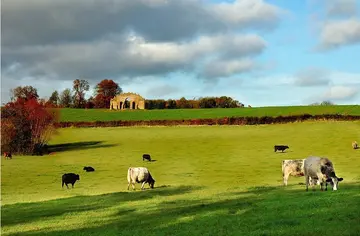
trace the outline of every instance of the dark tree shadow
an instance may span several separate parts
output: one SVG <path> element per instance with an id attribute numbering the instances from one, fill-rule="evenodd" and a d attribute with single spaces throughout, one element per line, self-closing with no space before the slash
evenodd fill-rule
<path id="1" fill-rule="evenodd" d="M 103 148 L 117 146 L 116 144 L 103 144 L 102 145 L 103 141 L 89 141 L 85 142 L 81 142 L 67 143 L 51 145 L 48 145 L 48 150 L 50 153 L 53 152 L 60 152 L 78 150 L 83 150 L 90 149 Z"/>

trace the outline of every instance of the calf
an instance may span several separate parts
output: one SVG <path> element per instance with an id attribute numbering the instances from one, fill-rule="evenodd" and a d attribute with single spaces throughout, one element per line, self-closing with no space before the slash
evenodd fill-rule
<path id="1" fill-rule="evenodd" d="M 87 171 L 85 172 L 92 172 L 96 170 L 92 167 L 90 166 L 86 167 L 85 167 L 82 169 Z"/>
<path id="2" fill-rule="evenodd" d="M 282 172 L 284 185 L 287 186 L 289 176 L 293 176 L 297 177 L 304 176 L 304 160 L 306 159 L 297 159 L 293 160 L 283 160 L 282 163 Z M 313 182 L 310 183 L 314 184 Z"/>
<path id="3" fill-rule="evenodd" d="M 128 185 L 127 189 L 129 190 L 130 185 L 131 183 L 134 191 L 135 189 L 135 183 L 142 183 L 141 188 L 143 191 L 145 183 L 148 183 L 150 187 L 150 188 L 154 188 L 155 181 L 152 177 L 148 169 L 144 167 L 130 167 L 129 166 L 127 175 Z"/>
<path id="4" fill-rule="evenodd" d="M 352 145 L 353 149 L 358 149 L 358 144 L 355 140 L 353 143 L 352 141 Z"/>
<path id="5" fill-rule="evenodd" d="M 67 173 L 62 176 L 62 189 L 64 185 L 64 182 L 68 189 L 69 188 L 68 185 L 70 183 L 72 184 L 72 188 L 73 188 L 76 181 L 79 180 L 80 180 L 80 178 L 78 174 L 71 173 Z"/>
<path id="6" fill-rule="evenodd" d="M 4 159 L 12 159 L 12 153 L 10 152 L 4 152 Z"/>
<path id="7" fill-rule="evenodd" d="M 334 168 L 332 163 L 328 158 L 324 158 L 311 156 L 304 160 L 304 172 L 306 184 L 306 191 L 308 191 L 308 186 L 311 178 L 318 181 L 318 183 L 321 187 L 320 188 L 322 192 L 323 190 L 323 186 L 325 183 L 325 190 L 327 190 L 327 186 L 329 182 L 332 186 L 333 190 L 337 190 L 338 186 L 338 183 L 342 181 L 343 179 L 344 178 L 339 178 L 336 176 Z"/>
<path id="8" fill-rule="evenodd" d="M 281 151 L 284 152 L 284 150 L 288 149 L 290 147 L 286 145 L 275 145 L 274 148 L 275 153 L 278 149 L 279 150 Z"/>
<path id="9" fill-rule="evenodd" d="M 150 154 L 143 154 L 143 162 L 145 159 L 151 162 L 151 158 Z"/>

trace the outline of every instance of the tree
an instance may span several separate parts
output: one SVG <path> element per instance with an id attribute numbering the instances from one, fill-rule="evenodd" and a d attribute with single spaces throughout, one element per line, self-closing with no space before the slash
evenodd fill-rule
<path id="1" fill-rule="evenodd" d="M 50 103 L 56 106 L 58 105 L 59 99 L 59 95 L 58 91 L 54 91 L 50 97 L 48 101 Z"/>
<path id="2" fill-rule="evenodd" d="M 82 108 L 84 107 L 86 102 L 85 97 L 85 91 L 89 91 L 89 89 L 90 87 L 88 82 L 89 81 L 76 79 L 76 80 L 73 81 L 73 89 L 75 93 L 73 100 L 75 109 L 76 108 Z"/>
<path id="3" fill-rule="evenodd" d="M 109 108 L 110 106 L 110 100 L 115 96 L 121 93 L 122 91 L 121 87 L 116 83 L 112 80 L 105 79 L 100 82 L 95 86 L 96 94 L 94 101 L 96 109 L 97 108 Z"/>
<path id="4" fill-rule="evenodd" d="M 71 107 L 72 103 L 72 96 L 71 91 L 70 89 L 66 89 L 61 93 L 60 98 L 60 106 L 68 108 L 69 107 Z"/>
<path id="5" fill-rule="evenodd" d="M 10 102 L 6 104 L 1 113 L 1 125 L 2 139 L 6 140 L 2 144 L 2 149 L 15 153 L 26 154 L 31 154 L 37 149 L 42 148 L 49 140 L 55 129 L 53 125 L 58 119 L 58 115 L 54 109 L 47 109 L 44 104 L 39 103 L 38 99 L 35 98 L 29 99 L 18 98 L 15 102 Z"/>
<path id="6" fill-rule="evenodd" d="M 37 91 L 37 89 L 31 86 L 27 86 L 21 87 L 23 86 L 19 86 L 14 89 L 10 90 L 11 98 L 12 101 L 14 101 L 20 98 L 22 99 L 29 100 L 34 98 L 37 99 L 39 98 Z"/>

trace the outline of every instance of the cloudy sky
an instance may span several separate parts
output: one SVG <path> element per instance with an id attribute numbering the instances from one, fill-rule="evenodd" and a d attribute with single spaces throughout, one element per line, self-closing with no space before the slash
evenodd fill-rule
<path id="1" fill-rule="evenodd" d="M 88 80 L 93 87 L 104 78 L 113 79 L 127 92 L 138 92 L 146 98 L 188 98 L 227 95 L 252 106 L 302 105 L 325 100 L 330 100 L 338 104 L 360 104 L 360 0 L 212 0 L 25 0 L 3 0 L 1 8 L 2 21 L 1 40 L 1 103 L 9 101 L 9 90 L 17 86 L 31 85 L 37 88 L 41 97 L 49 97 L 54 90 L 60 91 L 71 86 L 73 80 L 79 78 Z"/>

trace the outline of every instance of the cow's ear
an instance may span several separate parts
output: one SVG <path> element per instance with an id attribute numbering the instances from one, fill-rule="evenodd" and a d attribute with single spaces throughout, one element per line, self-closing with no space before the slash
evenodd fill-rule
<path id="1" fill-rule="evenodd" d="M 338 180 L 339 182 L 343 180 L 343 178 L 338 178 Z"/>

